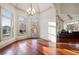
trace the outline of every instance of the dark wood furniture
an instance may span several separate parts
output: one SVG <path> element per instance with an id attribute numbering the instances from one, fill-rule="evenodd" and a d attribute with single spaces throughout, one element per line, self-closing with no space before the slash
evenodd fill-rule
<path id="1" fill-rule="evenodd" d="M 79 31 L 74 31 L 70 33 L 68 32 L 61 32 L 59 37 L 58 42 L 79 42 Z"/>

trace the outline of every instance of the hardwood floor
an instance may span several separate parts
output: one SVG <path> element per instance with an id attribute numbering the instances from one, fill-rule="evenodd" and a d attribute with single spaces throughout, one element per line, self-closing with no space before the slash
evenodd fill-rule
<path id="1" fill-rule="evenodd" d="M 56 46 L 57 46 L 56 53 L 57 51 L 57 55 L 79 55 L 79 44 L 77 43 L 68 43 L 58 42 Z"/>
<path id="2" fill-rule="evenodd" d="M 53 44 L 52 43 L 52 42 L 46 40 L 38 39 L 27 39 L 29 40 L 24 40 L 15 42 L 11 44 L 8 46 L 7 46 L 4 48 L 0 50 L 0 54 L 3 55 L 50 55 L 55 54 L 54 48 L 52 48 L 52 45 L 51 47 L 49 43 Z M 52 49 L 53 49 L 54 50 L 52 50 Z M 53 54 L 52 52 L 53 51 Z"/>
<path id="3" fill-rule="evenodd" d="M 57 44 L 50 41 L 45 40 L 41 39 L 26 39 L 28 40 L 23 40 L 15 42 L 5 47 L 0 50 L 0 55 L 79 55 L 79 44 L 77 43 L 78 44 L 74 43 L 69 43 L 57 42 Z"/>

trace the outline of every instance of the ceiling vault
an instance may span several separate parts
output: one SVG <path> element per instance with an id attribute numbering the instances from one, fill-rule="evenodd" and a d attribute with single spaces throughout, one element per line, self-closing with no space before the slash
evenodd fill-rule
<path id="1" fill-rule="evenodd" d="M 40 14 L 47 11 L 48 10 L 52 9 L 52 6 L 50 6 L 44 10 L 40 11 L 39 4 L 36 4 L 39 6 L 37 7 L 39 11 L 34 14 L 34 15 L 39 14 Z M 18 4 L 15 5 L 17 6 L 15 6 L 11 4 L 9 5 L 11 5 L 15 8 L 19 10 L 27 13 L 27 11 L 22 9 L 18 7 Z M 32 7 L 34 6 L 29 6 Z M 31 5 L 33 5 L 32 3 Z"/>
<path id="2" fill-rule="evenodd" d="M 57 17 L 62 21 L 64 22 L 64 20 L 58 15 L 55 16 Z"/>
<path id="3" fill-rule="evenodd" d="M 68 14 L 67 15 L 71 21 L 72 20 L 73 20 L 72 16 Z"/>

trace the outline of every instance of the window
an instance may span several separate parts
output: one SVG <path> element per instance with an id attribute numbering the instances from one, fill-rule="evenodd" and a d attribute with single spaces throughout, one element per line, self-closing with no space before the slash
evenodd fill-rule
<path id="1" fill-rule="evenodd" d="M 2 16 L 1 20 L 2 22 L 1 23 L 2 35 L 2 40 L 7 39 L 11 37 L 11 16 L 12 18 L 11 14 L 7 9 L 3 8 L 1 10 L 2 14 L 1 14 Z M 7 38 L 6 39 L 6 37 L 7 37 Z"/>
<path id="2" fill-rule="evenodd" d="M 56 31 L 56 28 L 54 27 L 50 27 L 49 25 L 48 29 L 48 33 L 51 34 L 55 35 Z"/>
<path id="3" fill-rule="evenodd" d="M 7 10 L 6 9 L 2 9 L 2 15 L 6 17 L 11 17 L 11 13 Z"/>
<path id="4" fill-rule="evenodd" d="M 9 35 L 11 29 L 10 28 L 11 23 L 10 25 L 11 20 L 6 18 L 2 17 L 2 24 L 3 30 L 3 34 Z"/>
<path id="5" fill-rule="evenodd" d="M 26 27 L 25 18 L 23 16 L 19 16 L 19 32 L 20 34 L 24 34 L 26 31 Z"/>
<path id="6" fill-rule="evenodd" d="M 54 42 L 56 41 L 56 22 L 48 22 L 48 39 Z"/>
<path id="7" fill-rule="evenodd" d="M 78 21 L 74 21 L 74 22 L 67 23 L 67 30 L 72 32 L 73 31 L 78 31 Z"/>
<path id="8" fill-rule="evenodd" d="M 32 16 L 31 22 L 32 21 L 31 27 L 31 31 L 32 33 L 31 32 L 33 38 L 34 37 L 38 37 L 38 20 L 37 16 L 33 15 L 35 16 Z"/>

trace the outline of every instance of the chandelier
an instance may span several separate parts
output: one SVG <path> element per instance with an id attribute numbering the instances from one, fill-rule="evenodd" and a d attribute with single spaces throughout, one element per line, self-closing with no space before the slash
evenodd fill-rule
<path id="1" fill-rule="evenodd" d="M 29 8 L 28 7 L 27 12 L 29 15 L 34 15 L 35 13 L 35 9 L 33 8 Z"/>

